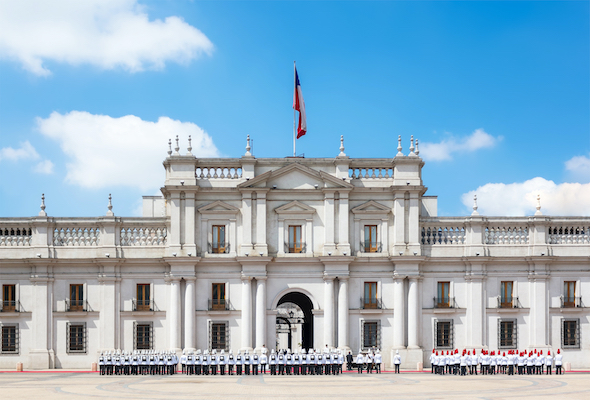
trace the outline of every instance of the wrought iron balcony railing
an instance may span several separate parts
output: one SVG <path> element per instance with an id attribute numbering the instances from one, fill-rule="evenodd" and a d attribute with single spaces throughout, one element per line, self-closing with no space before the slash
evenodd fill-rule
<path id="1" fill-rule="evenodd" d="M 457 308 L 456 302 L 454 297 L 445 296 L 447 297 L 435 297 L 433 298 L 434 308 Z"/>
<path id="2" fill-rule="evenodd" d="M 369 297 L 361 297 L 360 299 L 361 309 L 381 309 L 383 308 L 381 299 L 379 298 Z"/>
<path id="3" fill-rule="evenodd" d="M 140 300 L 134 299 L 133 298 L 132 311 L 158 311 L 154 301 L 150 299 L 151 300 Z"/>
<path id="4" fill-rule="evenodd" d="M 225 299 L 209 299 L 208 302 L 208 310 L 211 311 L 226 311 L 231 309 L 230 306 L 231 306 L 229 300 Z"/>
<path id="5" fill-rule="evenodd" d="M 66 312 L 83 311 L 91 311 L 89 307 L 88 302 L 85 300 L 75 300 L 67 299 L 65 300 L 66 306 Z"/>
<path id="6" fill-rule="evenodd" d="M 306 243 L 285 243 L 285 253 L 295 253 L 293 254 L 302 253 L 306 253 Z"/>
<path id="7" fill-rule="evenodd" d="M 0 303 L 0 312 L 22 312 L 20 301 L 11 301 L 5 300 L 1 302 Z"/>
<path id="8" fill-rule="evenodd" d="M 226 254 L 230 252 L 230 244 L 228 243 L 222 243 L 214 244 L 208 243 L 208 252 L 211 254 Z"/>
<path id="9" fill-rule="evenodd" d="M 560 296 L 561 302 L 561 308 L 579 308 L 584 307 L 582 301 L 582 297 Z"/>
<path id="10" fill-rule="evenodd" d="M 519 297 L 509 296 L 497 296 L 497 308 L 522 308 L 522 306 L 519 301 Z"/>
<path id="11" fill-rule="evenodd" d="M 360 249 L 361 253 L 381 253 L 382 251 L 382 243 L 380 242 L 360 242 Z"/>

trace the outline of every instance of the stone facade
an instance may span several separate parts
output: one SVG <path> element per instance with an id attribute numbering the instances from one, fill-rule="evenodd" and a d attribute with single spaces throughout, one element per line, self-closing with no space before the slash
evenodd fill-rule
<path id="1" fill-rule="evenodd" d="M 475 348 L 562 349 L 574 368 L 590 368 L 590 312 L 581 299 L 590 297 L 590 218 L 550 217 L 538 212 L 530 217 L 484 217 L 475 210 L 467 217 L 437 217 L 436 197 L 426 196 L 421 174 L 423 162 L 413 142 L 408 155 L 399 152 L 391 159 L 353 159 L 345 155 L 343 144 L 336 158 L 255 158 L 248 149 L 242 158 L 198 159 L 189 152 L 181 156 L 178 143 L 165 160 L 166 180 L 160 197 L 144 196 L 144 216 L 137 218 L 116 217 L 110 209 L 104 218 L 53 218 L 46 215 L 44 205 L 36 218 L 0 218 L 0 283 L 4 294 L 0 316 L 3 340 L 0 368 L 13 368 L 18 361 L 26 368 L 88 368 L 101 350 L 146 348 L 180 350 L 218 346 L 235 349 L 272 348 L 291 337 L 291 347 L 338 347 L 353 350 L 374 345 L 382 349 L 385 364 L 390 365 L 393 351 L 400 350 L 405 368 L 427 361 L 432 348 Z M 295 312 L 290 317 L 284 305 L 290 305 Z"/>

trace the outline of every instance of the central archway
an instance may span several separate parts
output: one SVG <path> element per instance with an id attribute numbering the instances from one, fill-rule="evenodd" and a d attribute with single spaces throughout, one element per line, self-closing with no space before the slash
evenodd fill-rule
<path id="1" fill-rule="evenodd" d="M 313 347 L 314 343 L 313 336 L 313 304 L 310 298 L 306 295 L 300 292 L 293 291 L 283 295 L 277 303 L 277 307 L 288 303 L 292 303 L 297 306 L 295 310 L 298 308 L 303 315 L 301 326 L 301 347 L 307 350 Z M 276 323 L 276 329 L 280 331 L 282 325 L 287 325 L 289 330 L 289 342 L 291 342 L 291 331 L 294 324 L 299 324 L 299 319 L 296 314 L 290 317 L 286 316 L 277 316 Z M 294 343 L 290 344 L 292 349 L 297 347 Z"/>

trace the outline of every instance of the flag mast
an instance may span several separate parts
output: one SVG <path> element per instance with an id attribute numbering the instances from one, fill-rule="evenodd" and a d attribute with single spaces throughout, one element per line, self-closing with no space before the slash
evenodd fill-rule
<path id="1" fill-rule="evenodd" d="M 293 110 L 294 115 L 293 122 L 293 157 L 296 157 L 296 113 L 295 106 Z M 294 90 L 296 91 L 297 90 L 296 83 L 297 85 L 296 78 L 296 63 L 294 60 Z"/>

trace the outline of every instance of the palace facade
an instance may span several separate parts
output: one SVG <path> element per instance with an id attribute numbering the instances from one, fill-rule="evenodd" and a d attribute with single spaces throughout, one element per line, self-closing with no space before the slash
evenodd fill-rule
<path id="1" fill-rule="evenodd" d="M 395 349 L 401 352 L 404 367 L 415 368 L 419 361 L 428 366 L 431 349 L 561 349 L 573 368 L 590 368 L 590 312 L 582 299 L 590 299 L 590 218 L 545 216 L 539 206 L 535 215 L 523 217 L 487 217 L 478 214 L 476 204 L 471 216 L 437 217 L 437 197 L 427 196 L 421 173 L 424 163 L 412 141 L 409 154 L 403 154 L 400 144 L 394 158 L 349 159 L 341 142 L 340 154 L 333 158 L 254 158 L 248 145 L 242 158 L 196 158 L 189 150 L 181 155 L 178 141 L 163 163 L 167 174 L 160 196 L 144 196 L 142 217 L 115 217 L 110 202 L 106 216 L 91 218 L 54 218 L 46 215 L 44 203 L 38 216 L 27 218 L 0 218 L 1 353 L 0 368 L 14 368 L 19 361 L 27 368 L 89 368 L 102 350 L 109 350 L 258 349 L 339 347 L 357 353 L 359 349 L 380 348 L 389 367 Z"/>

